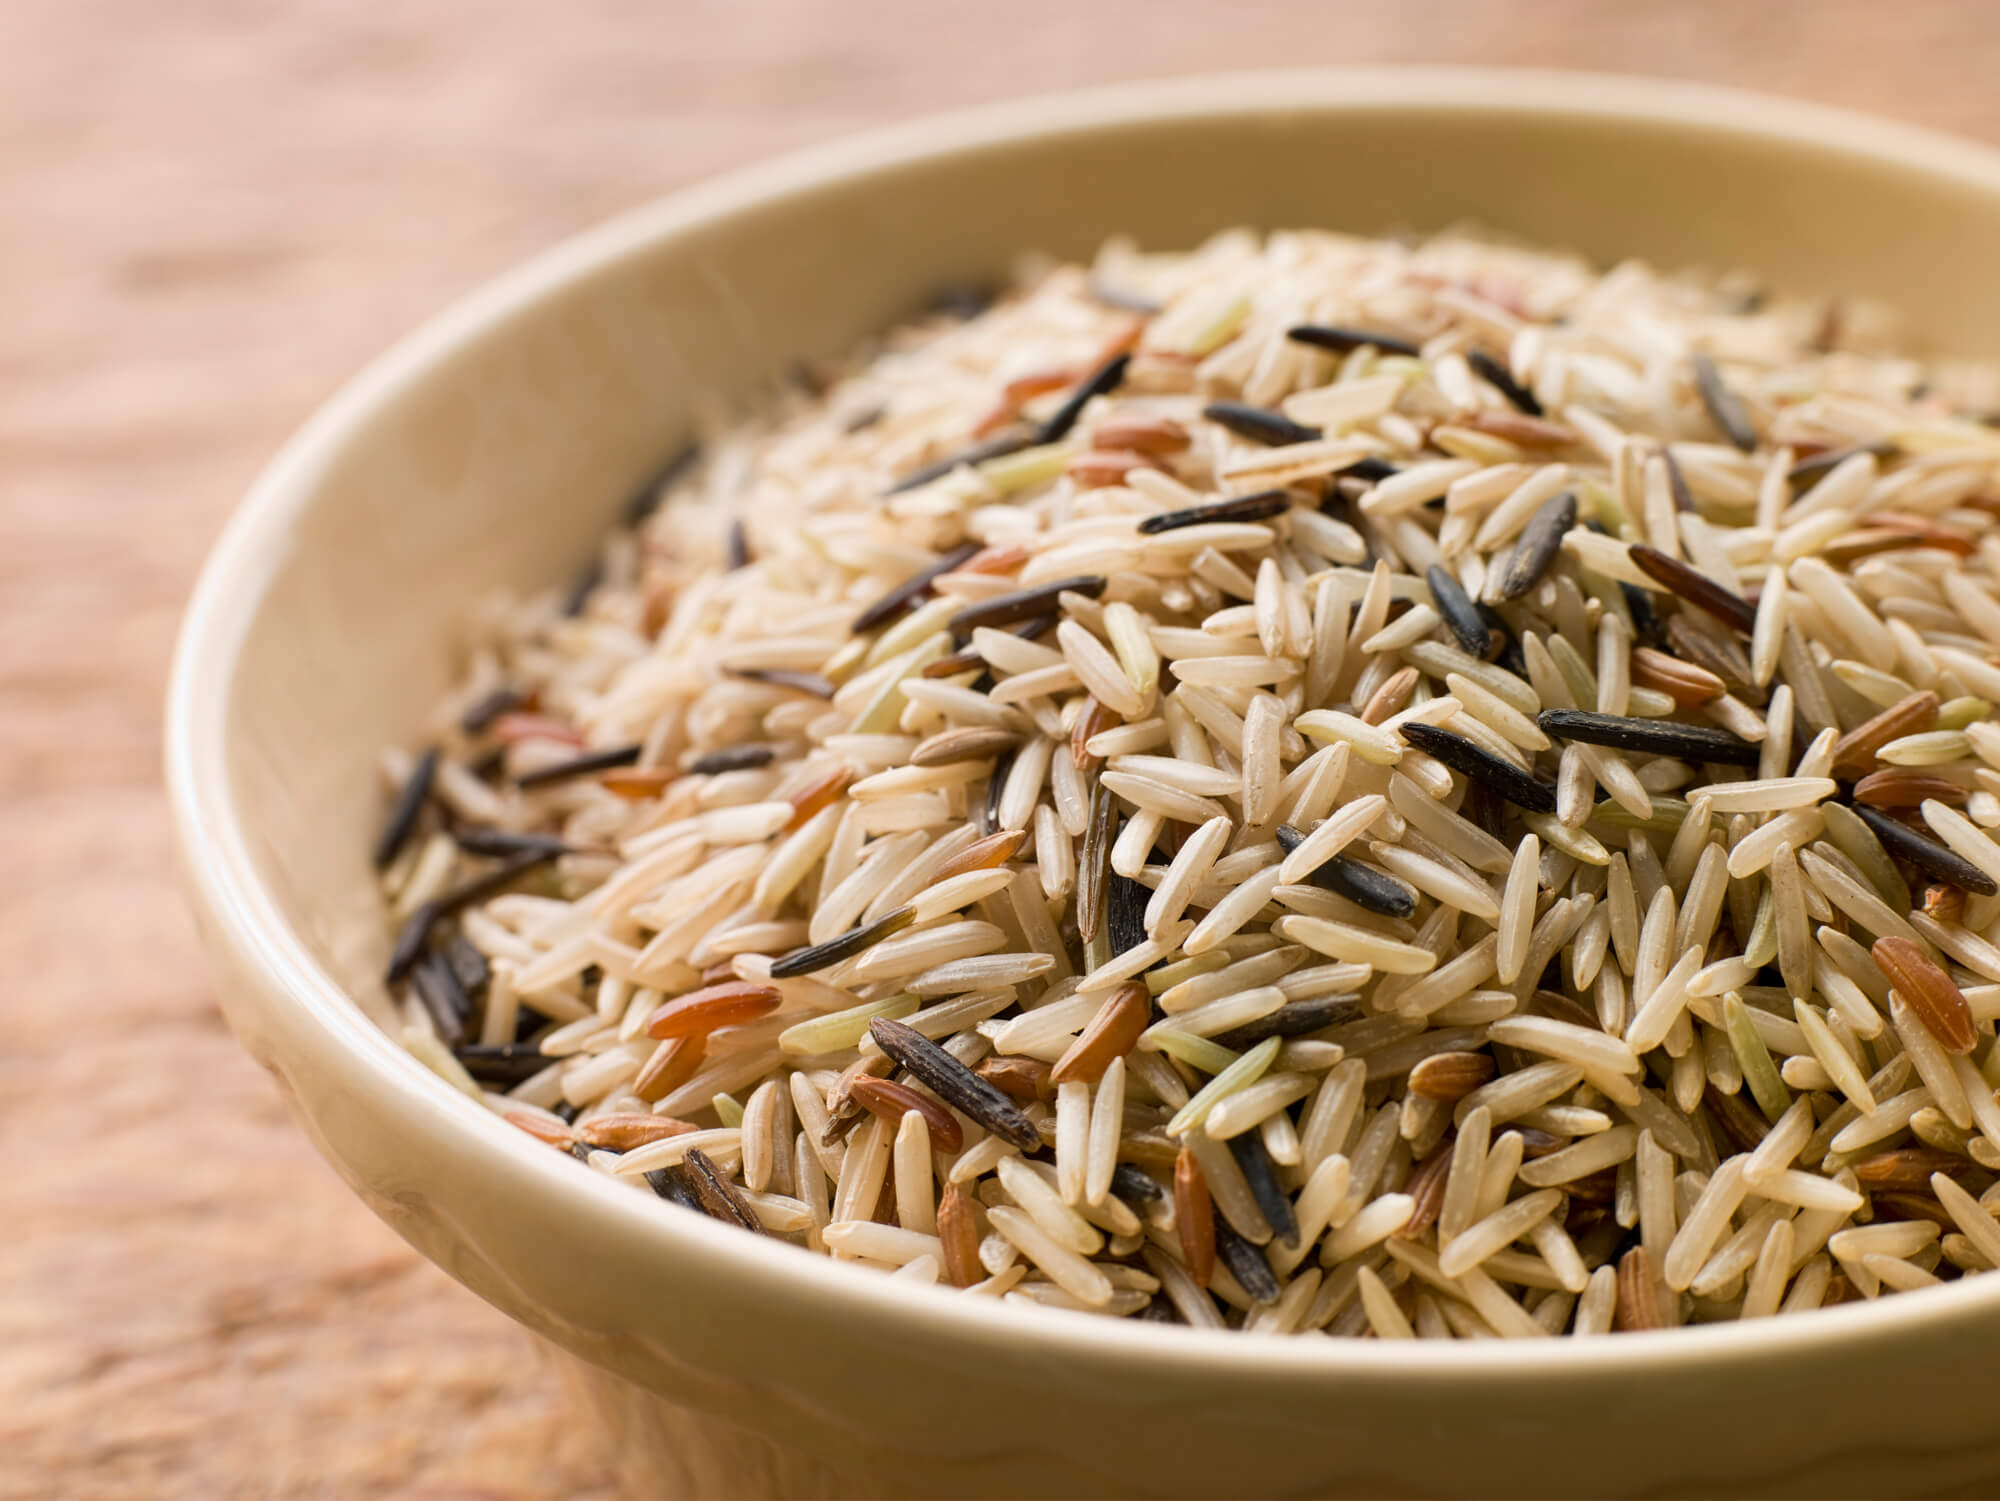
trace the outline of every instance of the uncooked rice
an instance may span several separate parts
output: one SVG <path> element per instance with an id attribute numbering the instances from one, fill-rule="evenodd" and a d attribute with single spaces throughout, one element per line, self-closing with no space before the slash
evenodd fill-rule
<path id="1" fill-rule="evenodd" d="M 2000 1264 L 2000 718 L 2000 373 L 1901 355 L 1879 308 L 1767 295 L 1749 279 L 1590 266 L 1457 233 L 1421 242 L 1233 230 L 1184 255 L 1109 244 L 1091 267 L 1034 262 L 984 310 L 929 313 L 840 366 L 816 367 L 752 416 L 710 419 L 569 588 L 480 606 L 463 672 L 414 751 L 385 754 L 388 813 L 375 844 L 406 1046 L 446 1081 L 607 1181 L 816 1252 L 1001 1301 L 1219 1328 L 1386 1339 L 1596 1335 L 1774 1315 L 1922 1289 Z"/>

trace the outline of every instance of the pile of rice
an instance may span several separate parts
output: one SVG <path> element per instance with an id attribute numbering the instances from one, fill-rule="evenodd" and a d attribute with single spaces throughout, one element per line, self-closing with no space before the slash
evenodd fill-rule
<path id="1" fill-rule="evenodd" d="M 390 752 L 391 813 L 377 850 L 408 1048 L 442 1076 L 585 1169 L 752 1232 L 982 1297 L 1220 1328 L 1386 1338 L 1591 1334 L 1769 1315 L 1927 1287 L 2000 1264 L 2000 721 L 2000 440 L 1994 371 L 1892 357 L 1888 320 L 1854 303 L 1768 300 L 1747 280 L 1592 267 L 1459 234 L 1419 243 L 1240 230 L 1175 256 L 1109 245 L 1093 267 L 1036 265 L 990 306 L 943 308 L 706 439 L 649 489 L 571 590 L 482 610 L 462 680 L 416 754 Z"/>

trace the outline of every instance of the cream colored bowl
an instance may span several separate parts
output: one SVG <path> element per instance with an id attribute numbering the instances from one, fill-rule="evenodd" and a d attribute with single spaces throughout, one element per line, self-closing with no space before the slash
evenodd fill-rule
<path id="1" fill-rule="evenodd" d="M 1504 72 L 1361 70 L 1252 76 L 1120 88 L 931 121 L 812 152 L 679 194 L 568 243 L 434 321 L 368 370 L 316 415 L 259 480 L 210 560 L 186 621 L 171 688 L 167 770 L 184 858 L 231 1024 L 336 1168 L 376 1212 L 461 1282 L 571 1355 L 636 1494 L 1545 1494 L 1974 1492 L 2000 1475 L 1991 1379 L 2000 1373 L 2000 1276 L 1793 1319 L 1574 1342 L 1414 1344 L 1224 1336 L 1011 1307 L 913 1287 L 668 1209 L 552 1154 L 426 1073 L 375 1026 L 385 945 L 368 866 L 377 747 L 406 737 L 446 682 L 453 625 L 481 589 L 548 583 L 579 562 L 637 481 L 675 448 L 697 397 L 745 392 L 798 356 L 828 355 L 909 312 L 937 285 L 997 271 L 1022 247 L 1083 256 L 1112 231 L 1175 246 L 1237 222 L 1379 231 L 1471 219 L 1602 258 L 1753 266 L 1787 288 L 1857 293 L 1901 304 L 1924 341 L 2000 353 L 2000 154 L 1888 124 L 1730 93 L 1622 79 Z"/>

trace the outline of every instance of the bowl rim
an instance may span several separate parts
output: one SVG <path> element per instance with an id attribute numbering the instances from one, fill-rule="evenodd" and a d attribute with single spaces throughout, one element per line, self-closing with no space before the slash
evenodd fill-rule
<path id="1" fill-rule="evenodd" d="M 165 782 L 188 893 L 253 980 L 259 1003 L 275 1027 L 315 1033 L 323 1066 L 395 1096 L 395 1108 L 482 1171 L 512 1172 L 579 1228 L 623 1239 L 664 1236 L 690 1263 L 838 1300 L 944 1342 L 1032 1341 L 1039 1356 L 1252 1376 L 1403 1381 L 1502 1376 L 1593 1380 L 1673 1364 L 1821 1356 L 1888 1339 L 1925 1340 L 1977 1316 L 2000 1321 L 2000 1277 L 1820 1310 L 1811 1318 L 1693 1326 L 1618 1339 L 1398 1342 L 1258 1337 L 1073 1315 L 901 1287 L 886 1276 L 687 1215 L 664 1214 L 626 1188 L 576 1170 L 423 1067 L 374 1021 L 310 951 L 258 876 L 227 771 L 227 722 L 237 657 L 326 470 L 353 432 L 398 402 L 455 355 L 543 300 L 649 252 L 656 244 L 775 198 L 975 152 L 1114 128 L 1240 115 L 1482 112 L 1658 127 L 1695 139 L 1796 145 L 1945 180 L 2000 198 L 2000 149 L 1854 111 L 1704 84 L 1565 70 L 1368 65 L 1241 72 L 1114 84 L 965 109 L 873 129 L 723 174 L 648 202 L 565 240 L 465 296 L 363 367 L 314 412 L 253 482 L 205 561 L 180 628 L 169 679 L 164 734 Z"/>

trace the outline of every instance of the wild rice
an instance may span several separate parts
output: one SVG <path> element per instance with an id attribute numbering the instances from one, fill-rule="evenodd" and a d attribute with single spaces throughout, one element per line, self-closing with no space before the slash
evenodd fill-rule
<path id="1" fill-rule="evenodd" d="M 1538 509 L 1521 534 L 1510 557 L 1496 579 L 1489 583 L 1490 597 L 1498 601 L 1511 601 L 1525 594 L 1541 580 L 1553 563 L 1564 537 L 1577 520 L 1577 504 L 1574 494 L 1565 491 L 1546 502 Z"/>
<path id="2" fill-rule="evenodd" d="M 484 614 L 466 685 L 422 727 L 423 754 L 386 757 L 387 811 L 376 846 L 404 1039 L 425 1064 L 541 1140 L 694 1211 L 902 1275 L 1017 1301 L 1250 1330 L 1463 1338 L 1667 1327 L 1910 1290 L 2000 1263 L 1991 1216 L 1967 1191 L 2000 1170 L 2000 1110 L 1979 1059 L 2000 1013 L 2000 668 L 2000 553 L 1978 540 L 1991 455 L 1963 370 L 1893 361 L 1810 348 L 1805 305 L 1746 313 L 1714 286 L 1448 238 L 1418 246 L 1238 233 L 1180 258 L 1113 252 L 1092 274 L 1061 267 L 981 311 L 908 330 L 780 413 L 706 435 L 571 588 Z M 1294 321 L 1336 307 L 1352 326 Z"/>

